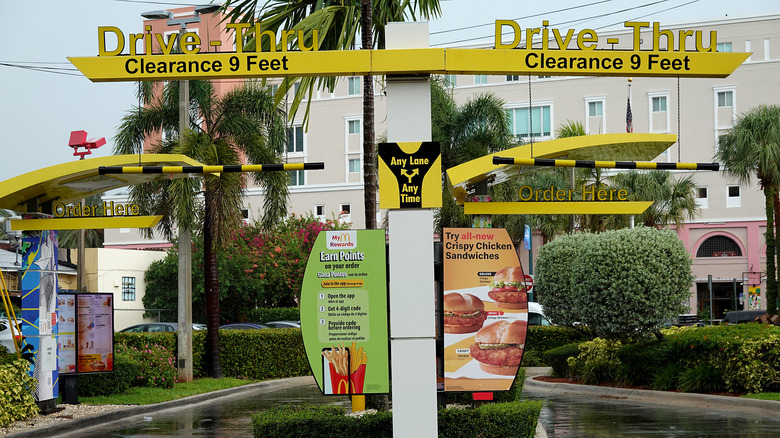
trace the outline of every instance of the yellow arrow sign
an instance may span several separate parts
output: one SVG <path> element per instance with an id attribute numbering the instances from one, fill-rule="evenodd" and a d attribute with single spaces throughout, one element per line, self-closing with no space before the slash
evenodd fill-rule
<path id="1" fill-rule="evenodd" d="M 156 215 L 154 216 L 128 216 L 94 217 L 58 218 L 42 219 L 38 218 L 34 219 L 23 219 L 11 220 L 11 230 L 17 231 L 28 230 L 70 230 L 93 229 L 124 228 L 148 228 L 153 227 L 161 220 L 162 216 Z"/>
<path id="2" fill-rule="evenodd" d="M 590 214 L 641 214 L 651 205 L 653 201 L 620 201 L 616 202 L 610 201 L 583 201 L 551 202 L 464 202 L 464 214 Z"/>
<path id="3" fill-rule="evenodd" d="M 465 74 L 523 74 L 546 75 L 682 77 L 727 77 L 748 57 L 750 53 L 592 50 L 506 50 L 484 49 L 430 49 L 415 49 L 330 51 L 301 51 L 234 53 L 204 53 L 192 54 L 74 57 L 68 58 L 86 77 L 95 82 L 114 81 L 209 79 L 299 76 L 338 76 L 434 73 Z"/>

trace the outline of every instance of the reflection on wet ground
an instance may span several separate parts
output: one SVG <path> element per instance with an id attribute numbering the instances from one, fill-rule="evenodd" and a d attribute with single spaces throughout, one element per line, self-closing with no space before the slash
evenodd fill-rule
<path id="1" fill-rule="evenodd" d="M 617 399 L 605 399 L 568 395 L 546 395 L 527 398 L 545 401 L 540 419 L 549 437 L 730 437 L 780 437 L 780 419 L 751 415 L 740 412 L 723 411 L 624 401 Z"/>
<path id="2" fill-rule="evenodd" d="M 529 394 L 526 398 L 542 400 L 544 405 L 540 419 L 549 437 L 765 437 L 780 437 L 780 418 L 763 417 L 735 411 L 722 411 L 634 402 L 616 399 L 568 395 L 540 394 Z M 130 438 L 161 437 L 207 437 L 236 438 L 251 437 L 251 414 L 281 404 L 337 404 L 348 410 L 350 406 L 349 398 L 342 396 L 323 396 L 312 379 L 312 383 L 275 390 L 253 390 L 222 399 L 192 405 L 107 424 L 88 430 L 75 431 L 60 437 L 99 438 L 123 437 Z"/>
<path id="3" fill-rule="evenodd" d="M 252 437 L 251 426 L 251 415 L 255 413 L 279 404 L 338 404 L 348 410 L 351 406 L 348 398 L 344 396 L 323 396 L 313 381 L 309 384 L 270 392 L 248 391 L 240 397 L 232 397 L 228 400 L 218 400 L 146 415 L 138 418 L 136 422 L 122 422 L 122 424 L 108 424 L 86 431 L 75 431 L 62 437 L 97 438 L 122 437 L 127 438 L 161 437 L 206 437 L 235 438 Z"/>

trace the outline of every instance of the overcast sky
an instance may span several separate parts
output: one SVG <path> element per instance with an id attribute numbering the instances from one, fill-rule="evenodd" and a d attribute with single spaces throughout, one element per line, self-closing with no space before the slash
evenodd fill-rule
<path id="1" fill-rule="evenodd" d="M 97 27 L 116 26 L 126 34 L 141 32 L 141 13 L 146 11 L 209 3 L 135 0 L 40 0 L 33 3 L 17 1 L 3 1 L 3 12 L 0 16 L 0 76 L 3 85 L 0 101 L 1 151 L 0 181 L 38 169 L 77 159 L 67 144 L 70 131 L 85 130 L 90 137 L 105 137 L 109 142 L 90 157 L 111 155 L 116 129 L 126 111 L 137 103 L 132 83 L 92 83 L 75 70 L 66 58 L 70 56 L 97 56 Z M 492 41 L 495 19 L 515 19 L 524 27 L 539 27 L 543 19 L 550 20 L 550 26 L 562 29 L 597 29 L 622 28 L 622 22 L 631 20 L 656 21 L 669 24 L 696 20 L 775 13 L 780 13 L 780 3 L 776 0 L 587 0 L 579 1 L 563 0 L 543 2 L 523 0 L 442 0 L 443 16 L 430 24 L 431 46 L 444 47 Z"/>

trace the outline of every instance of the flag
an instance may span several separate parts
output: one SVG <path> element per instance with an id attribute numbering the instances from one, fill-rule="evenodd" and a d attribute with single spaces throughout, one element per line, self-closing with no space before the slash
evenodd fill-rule
<path id="1" fill-rule="evenodd" d="M 633 131 L 633 120 L 631 108 L 630 103 L 630 96 L 627 100 L 626 122 L 626 132 L 628 133 L 632 133 Z"/>

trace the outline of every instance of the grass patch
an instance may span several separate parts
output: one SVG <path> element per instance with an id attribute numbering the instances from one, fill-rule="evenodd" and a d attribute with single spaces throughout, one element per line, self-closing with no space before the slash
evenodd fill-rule
<path id="1" fill-rule="evenodd" d="M 743 396 L 743 397 L 763 400 L 767 400 L 780 401 L 780 393 L 776 392 L 764 392 L 766 393 L 748 394 Z"/>
<path id="2" fill-rule="evenodd" d="M 184 383 L 176 383 L 173 389 L 160 388 L 138 387 L 131 387 L 126 393 L 107 396 L 79 397 L 81 403 L 93 405 L 122 404 L 142 405 L 159 403 L 191 396 L 240 386 L 256 382 L 255 380 L 251 380 L 232 378 L 212 379 L 214 378 L 203 378 Z"/>

